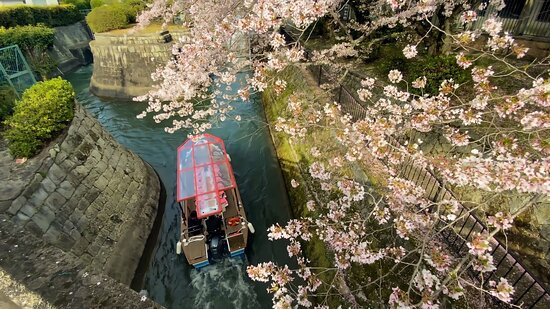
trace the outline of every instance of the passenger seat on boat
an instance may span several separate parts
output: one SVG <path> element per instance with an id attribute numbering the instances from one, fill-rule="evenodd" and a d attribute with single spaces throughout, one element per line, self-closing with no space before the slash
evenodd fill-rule
<path id="1" fill-rule="evenodd" d="M 192 236 L 202 234 L 203 227 L 202 222 L 202 220 L 197 218 L 197 214 L 196 211 L 192 211 L 190 214 L 188 222 L 188 226 L 189 236 Z"/>

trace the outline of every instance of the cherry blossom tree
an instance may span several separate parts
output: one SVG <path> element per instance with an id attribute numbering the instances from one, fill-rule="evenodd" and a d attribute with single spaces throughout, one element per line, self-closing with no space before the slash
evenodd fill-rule
<path id="1" fill-rule="evenodd" d="M 350 22 L 340 20 L 340 11 L 347 2 L 340 0 L 234 0 L 175 1 L 157 0 L 137 18 L 142 26 L 157 18 L 168 22 L 182 14 L 190 33 L 173 47 L 173 59 L 153 75 L 159 87 L 137 100 L 149 101 L 148 107 L 139 117 L 153 114 L 154 120 L 167 124 L 166 131 L 171 133 L 186 127 L 196 134 L 209 129 L 218 121 L 227 121 L 235 97 L 220 91 L 233 83 L 244 70 L 250 73 L 237 95 L 246 101 L 252 94 L 271 89 L 289 97 L 286 111 L 271 129 L 285 133 L 291 145 L 297 145 L 312 131 L 329 133 L 340 146 L 338 151 L 324 149 L 322 144 L 310 148 L 313 161 L 303 171 L 303 179 L 290 181 L 293 188 L 306 190 L 309 200 L 305 203 L 310 215 L 270 227 L 269 239 L 288 241 L 288 254 L 297 260 L 297 268 L 269 262 L 248 266 L 248 274 L 254 280 L 269 283 L 275 308 L 306 307 L 328 307 L 330 298 L 342 295 L 343 303 L 353 307 L 365 303 L 401 308 L 437 308 L 441 303 L 464 298 L 468 292 L 490 295 L 503 302 L 511 302 L 515 290 L 505 278 L 494 278 L 487 284 L 470 276 L 468 270 L 487 275 L 496 268 L 490 251 L 495 238 L 511 228 L 514 218 L 548 198 L 550 191 L 549 163 L 550 95 L 549 58 L 519 62 L 529 51 L 503 30 L 496 16 L 489 16 L 480 30 L 468 30 L 477 17 L 477 12 L 488 4 L 503 9 L 504 0 L 481 2 L 458 0 L 388 0 L 354 1 L 369 16 Z M 460 84 L 450 79 L 442 82 L 436 95 L 424 91 L 428 79 L 423 75 L 409 84 L 397 68 L 386 76 L 367 76 L 356 93 L 365 106 L 365 116 L 358 120 L 346 114 L 338 103 L 289 94 L 288 83 L 280 74 L 288 67 L 308 67 L 322 65 L 330 69 L 333 82 L 321 86 L 329 94 L 361 60 L 360 44 L 375 39 L 376 30 L 396 27 L 412 28 L 421 35 L 409 36 L 402 52 L 406 59 L 419 58 L 419 47 L 433 36 L 445 41 L 457 64 L 471 75 L 472 81 Z M 528 201 L 518 209 L 486 214 L 482 204 L 468 203 L 473 206 L 464 213 L 459 199 L 430 200 L 424 189 L 402 175 L 402 167 L 409 162 L 427 170 L 448 186 L 486 192 L 492 196 L 522 195 Z M 490 229 L 467 239 L 468 252 L 461 256 L 454 256 L 442 240 L 442 234 L 453 231 L 453 225 L 471 212 L 483 215 Z M 335 29 L 338 37 L 332 46 L 307 53 L 304 47 L 312 29 L 321 19 Z M 321 267 L 309 261 L 302 247 L 313 240 L 321 240 L 331 256 L 333 267 Z M 423 150 L 423 137 L 443 136 L 448 143 L 447 152 L 436 154 Z M 359 166 L 375 168 L 383 183 L 373 185 L 349 172 Z M 367 269 L 371 274 L 370 281 L 357 284 L 350 281 L 354 269 Z M 376 298 L 359 299 L 356 292 L 368 288 L 378 290 Z M 517 89 L 501 88 L 502 81 L 513 77 L 522 81 Z M 289 42 L 280 32 L 284 28 L 292 32 L 297 38 Z"/>

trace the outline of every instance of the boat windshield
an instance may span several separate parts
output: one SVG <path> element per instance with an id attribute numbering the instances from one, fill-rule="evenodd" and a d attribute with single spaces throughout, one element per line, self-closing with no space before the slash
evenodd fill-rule
<path id="1" fill-rule="evenodd" d="M 190 138 L 178 148 L 177 165 L 177 202 L 195 197 L 195 204 L 198 218 L 202 218 L 222 212 L 224 202 L 223 195 L 223 191 L 232 188 L 236 187 L 233 173 L 227 157 L 223 140 L 212 135 L 208 134 L 201 134 Z"/>

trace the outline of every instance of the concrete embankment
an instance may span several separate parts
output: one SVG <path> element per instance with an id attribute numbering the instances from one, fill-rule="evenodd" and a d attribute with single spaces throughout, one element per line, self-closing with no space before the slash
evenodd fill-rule
<path id="1" fill-rule="evenodd" d="M 10 277 L 55 306 L 81 308 L 121 306 L 126 308 L 154 306 L 150 301 L 141 302 L 139 295 L 128 287 L 133 278 L 157 212 L 160 188 L 159 180 L 152 168 L 136 155 L 117 143 L 83 107 L 76 103 L 75 116 L 70 127 L 37 156 L 20 165 L 15 165 L 6 148 L 5 141 L 0 142 L 0 234 L 0 268 Z M 13 299 L 17 299 L 6 285 L 0 279 L 0 290 Z"/>
<path id="2" fill-rule="evenodd" d="M 81 66 L 89 64 L 93 62 L 93 57 L 90 49 L 89 42 L 94 38 L 85 21 L 81 21 L 72 25 L 59 27 L 55 27 L 55 35 L 53 45 L 49 51 L 49 52 L 53 59 L 57 62 L 58 70 L 56 73 L 66 74 L 75 70 Z"/>

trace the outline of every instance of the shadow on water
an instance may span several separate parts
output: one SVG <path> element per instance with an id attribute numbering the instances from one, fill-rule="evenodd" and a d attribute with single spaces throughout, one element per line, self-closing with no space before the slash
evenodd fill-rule
<path id="1" fill-rule="evenodd" d="M 235 113 L 241 115 L 242 122 L 226 121 L 208 132 L 225 140 L 227 150 L 231 157 L 236 180 L 250 221 L 256 229 L 256 234 L 251 238 L 244 259 L 229 259 L 198 271 L 187 265 L 184 257 L 175 254 L 175 246 L 179 235 L 178 210 L 175 200 L 176 174 L 176 148 L 185 141 L 187 132 L 181 131 L 174 134 L 165 133 L 163 125 L 154 123 L 150 118 L 140 120 L 135 117 L 147 106 L 142 103 L 100 99 L 89 93 L 89 84 L 93 66 L 87 66 L 67 76 L 75 88 L 79 102 L 89 110 L 112 135 L 119 142 L 131 150 L 153 166 L 164 185 L 166 199 L 157 241 L 150 260 L 142 262 L 148 265 L 146 272 L 142 275 L 145 288 L 152 299 L 168 308 L 271 308 L 271 296 L 266 293 L 267 285 L 251 281 L 246 274 L 246 265 L 269 261 L 280 263 L 289 263 L 285 242 L 271 242 L 267 240 L 267 228 L 274 223 L 284 224 L 291 216 L 282 175 L 265 123 L 262 107 L 257 98 L 251 102 L 234 102 Z M 237 84 L 225 91 L 234 92 L 239 88 Z"/>

